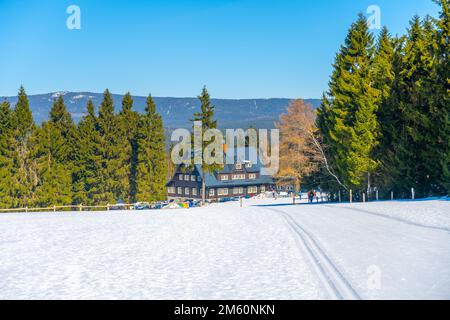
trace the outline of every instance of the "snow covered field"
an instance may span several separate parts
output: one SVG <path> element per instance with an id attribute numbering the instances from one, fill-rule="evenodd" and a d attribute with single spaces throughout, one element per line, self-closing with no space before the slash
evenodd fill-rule
<path id="1" fill-rule="evenodd" d="M 217 204 L 202 208 L 183 210 L 95 213 L 56 213 L 0 214 L 0 299 L 433 299 L 450 299 L 450 201 L 383 202 L 362 204 L 289 205 L 290 200 L 265 200 L 244 200 L 244 208 L 240 208 L 238 203 Z"/>

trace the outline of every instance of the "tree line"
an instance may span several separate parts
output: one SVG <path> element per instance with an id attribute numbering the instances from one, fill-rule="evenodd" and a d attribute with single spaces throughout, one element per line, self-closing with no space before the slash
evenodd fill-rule
<path id="1" fill-rule="evenodd" d="M 344 42 L 336 56 L 328 90 L 323 96 L 321 106 L 316 114 L 307 106 L 297 101 L 291 104 L 288 114 L 281 118 L 279 126 L 282 136 L 282 149 L 288 160 L 282 163 L 282 171 L 292 174 L 305 185 L 317 187 L 335 194 L 340 190 L 367 191 L 379 190 L 386 193 L 394 192 L 398 195 L 407 194 L 414 187 L 417 196 L 446 195 L 450 193 L 450 19 L 450 0 L 438 0 L 441 10 L 438 18 L 415 16 L 411 21 L 406 36 L 392 36 L 387 28 L 383 27 L 376 40 L 369 28 L 365 17 L 361 14 L 351 26 Z M 297 150 L 297 156 L 292 155 L 293 150 Z M 302 122 L 292 122 L 302 118 Z"/>
<path id="2" fill-rule="evenodd" d="M 0 103 L 0 208 L 30 207 L 34 206 L 43 207 L 54 205 L 102 205 L 120 200 L 130 203 L 137 201 L 156 201 L 165 199 L 166 194 L 165 185 L 167 173 L 167 163 L 163 123 L 152 97 L 148 96 L 144 115 L 133 111 L 133 99 L 129 92 L 123 97 L 121 112 L 115 113 L 114 104 L 110 92 L 106 90 L 96 115 L 94 103 L 89 99 L 86 113 L 78 124 L 75 124 L 61 95 L 54 100 L 48 120 L 41 125 L 35 124 L 25 90 L 21 86 L 18 96 L 18 101 L 13 109 L 7 101 Z"/>

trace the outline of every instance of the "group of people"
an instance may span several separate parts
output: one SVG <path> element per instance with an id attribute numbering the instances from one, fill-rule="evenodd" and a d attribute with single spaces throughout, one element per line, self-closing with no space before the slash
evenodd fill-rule
<path id="1" fill-rule="evenodd" d="M 314 201 L 315 199 L 317 203 L 318 201 L 319 203 L 319 198 L 316 191 L 314 190 L 309 190 L 307 194 L 309 203 L 313 203 Z"/>

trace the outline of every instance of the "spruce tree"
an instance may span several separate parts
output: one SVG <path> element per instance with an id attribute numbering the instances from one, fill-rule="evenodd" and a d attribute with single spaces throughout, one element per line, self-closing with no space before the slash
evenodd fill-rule
<path id="1" fill-rule="evenodd" d="M 404 105 L 403 83 L 401 75 L 403 68 L 403 49 L 406 39 L 403 37 L 392 39 L 393 50 L 392 63 L 392 67 L 393 77 L 389 94 L 381 101 L 378 114 L 381 132 L 380 144 L 376 152 L 381 164 L 379 181 L 384 189 L 383 191 L 386 195 L 393 191 L 397 194 L 405 191 L 402 188 L 404 182 L 400 176 L 402 171 L 404 163 L 399 160 L 397 148 L 403 137 L 401 133 L 403 127 L 404 119 L 403 115 Z"/>
<path id="2" fill-rule="evenodd" d="M 371 79 L 374 48 L 373 36 L 369 31 L 365 17 L 361 14 L 356 22 L 352 24 L 345 42 L 336 58 L 329 91 L 319 111 L 319 117 L 318 121 L 319 127 L 326 128 L 326 131 L 322 131 L 325 143 L 329 146 L 328 155 L 332 161 L 333 165 L 344 184 L 351 188 L 357 188 L 362 186 L 364 182 L 368 182 L 368 177 L 377 167 L 377 161 L 373 157 L 373 152 L 378 142 L 379 136 L 379 128 L 376 114 L 379 91 L 374 87 Z"/>
<path id="3" fill-rule="evenodd" d="M 104 201 L 103 190 L 104 190 L 102 185 L 103 181 L 102 158 L 101 137 L 98 131 L 97 119 L 93 102 L 89 99 L 87 106 L 87 114 L 81 120 L 77 128 L 77 138 L 78 144 L 74 174 L 75 180 L 74 188 L 75 192 L 74 197 L 74 203 L 88 205 L 97 205 Z"/>
<path id="4" fill-rule="evenodd" d="M 424 150 L 433 138 L 429 133 L 432 126 L 429 107 L 430 103 L 431 88 L 430 84 L 433 61 L 431 50 L 431 41 L 432 37 L 429 22 L 422 23 L 419 17 L 415 16 L 411 21 L 401 57 L 400 67 L 395 84 L 395 95 L 389 106 L 396 108 L 398 120 L 395 124 L 397 128 L 395 132 L 396 137 L 392 146 L 395 153 L 389 166 L 395 191 L 405 194 L 414 187 L 418 196 L 427 195 L 431 189 L 431 173 L 427 166 L 429 152 Z"/>
<path id="5" fill-rule="evenodd" d="M 161 115 L 156 110 L 156 106 L 150 94 L 147 99 L 145 114 L 140 117 L 137 140 L 137 200 L 142 201 L 155 201 L 164 200 L 167 194 L 165 186 L 167 175 L 167 169 L 164 128 Z"/>
<path id="6" fill-rule="evenodd" d="M 11 183 L 12 193 L 14 198 L 14 202 L 13 206 L 22 207 L 33 205 L 35 188 L 38 182 L 38 177 L 35 159 L 37 141 L 36 134 L 36 128 L 29 105 L 28 97 L 23 87 L 19 89 L 18 100 L 12 115 L 13 131 L 13 136 L 12 147 L 14 151 L 13 158 L 12 178 Z"/>
<path id="7" fill-rule="evenodd" d="M 38 143 L 38 151 L 36 155 L 37 166 L 39 171 L 39 184 L 36 189 L 36 204 L 39 206 L 62 205 L 67 205 L 72 203 L 73 195 L 73 177 L 75 140 L 75 127 L 70 114 L 67 110 L 62 96 L 59 96 L 54 102 L 49 115 L 49 121 L 44 123 L 37 131 Z"/>
<path id="8" fill-rule="evenodd" d="M 392 83 L 394 79 L 393 61 L 394 55 L 394 44 L 388 30 L 385 26 L 381 31 L 377 42 L 375 55 L 373 61 L 372 74 L 372 78 L 374 82 L 374 86 L 379 92 L 379 98 L 378 103 L 381 107 L 381 105 L 385 104 L 390 95 Z"/>
<path id="9" fill-rule="evenodd" d="M 375 178 L 378 187 L 385 184 L 389 176 L 382 159 L 389 153 L 392 141 L 395 135 L 391 133 L 397 129 L 393 121 L 396 116 L 396 112 L 392 109 L 390 103 L 392 86 L 395 78 L 394 67 L 395 41 L 391 37 L 386 27 L 384 27 L 379 34 L 376 50 L 373 62 L 372 75 L 374 86 L 379 92 L 377 103 L 377 116 L 380 128 L 380 143 L 374 151 L 374 157 L 380 161 L 380 170 Z"/>
<path id="10" fill-rule="evenodd" d="M 27 139 L 31 134 L 35 127 L 35 126 L 31 110 L 29 105 L 29 101 L 23 86 L 21 86 L 19 90 L 18 97 L 18 101 L 15 107 L 14 114 L 15 122 L 15 131 L 16 129 L 15 135 L 18 140 L 23 141 Z"/>
<path id="11" fill-rule="evenodd" d="M 10 145 L 13 141 L 13 135 L 12 111 L 9 104 L 7 101 L 0 103 L 0 208 L 9 208 L 14 205 L 14 201 L 11 186 L 13 166 L 13 150 Z"/>
<path id="12" fill-rule="evenodd" d="M 433 142 L 427 147 L 435 175 L 435 191 L 439 194 L 450 194 L 450 0 L 440 0 L 436 1 L 441 7 L 439 20 L 437 22 L 437 28 L 435 36 L 434 54 L 436 62 L 434 65 L 432 85 L 433 93 L 430 105 L 431 122 L 433 130 L 432 132 Z"/>
<path id="13" fill-rule="evenodd" d="M 217 129 L 217 121 L 213 119 L 215 110 L 215 106 L 211 103 L 211 99 L 206 87 L 204 87 L 201 94 L 198 97 L 201 103 L 201 111 L 194 114 L 193 122 L 200 122 L 202 126 L 202 130 L 203 134 L 210 129 Z M 206 198 L 205 181 L 205 175 L 214 173 L 215 171 L 220 170 L 222 166 L 219 164 L 208 164 L 205 158 L 204 151 L 207 145 L 211 143 L 210 141 L 205 141 L 202 138 L 202 163 L 201 167 L 202 173 L 202 203 L 204 203 Z"/>
<path id="14" fill-rule="evenodd" d="M 120 188 L 118 191 L 117 197 L 129 203 L 136 201 L 136 191 L 137 185 L 136 177 L 137 155 L 137 141 L 136 143 L 137 130 L 139 119 L 139 114 L 133 111 L 133 100 L 130 93 L 125 93 L 122 103 L 122 108 L 118 116 L 118 129 L 119 133 L 118 138 L 119 164 L 118 172 L 117 173 L 120 184 Z"/>
<path id="15" fill-rule="evenodd" d="M 100 137 L 100 151 L 101 155 L 100 178 L 99 185 L 100 191 L 97 195 L 99 202 L 103 204 L 116 202 L 120 196 L 120 186 L 118 172 L 120 165 L 120 160 L 118 147 L 119 135 L 117 122 L 117 118 L 114 112 L 114 105 L 112 97 L 109 90 L 105 90 L 99 110 L 99 114 L 97 122 L 97 127 Z"/>

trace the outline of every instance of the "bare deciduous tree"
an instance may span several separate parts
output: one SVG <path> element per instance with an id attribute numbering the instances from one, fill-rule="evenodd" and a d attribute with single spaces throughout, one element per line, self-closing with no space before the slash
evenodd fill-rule
<path id="1" fill-rule="evenodd" d="M 280 170 L 277 178 L 282 179 L 288 177 L 296 179 L 296 188 L 298 191 L 304 177 L 316 172 L 319 168 L 319 164 L 321 160 L 320 153 L 314 143 L 314 141 L 311 137 L 315 135 L 317 131 L 315 124 L 316 114 L 312 107 L 304 103 L 304 100 L 292 100 L 286 112 L 280 116 L 280 122 L 276 124 L 280 132 L 281 139 L 280 142 Z"/>
<path id="2" fill-rule="evenodd" d="M 288 178 L 294 178 L 296 182 L 296 188 L 298 191 L 304 178 L 318 171 L 323 166 L 326 170 L 342 187 L 347 188 L 333 171 L 327 159 L 316 124 L 316 111 L 302 100 L 292 100 L 289 106 L 286 113 L 280 116 L 280 122 L 276 124 L 281 133 L 280 150 L 280 170 L 277 176 L 279 179 Z"/>

